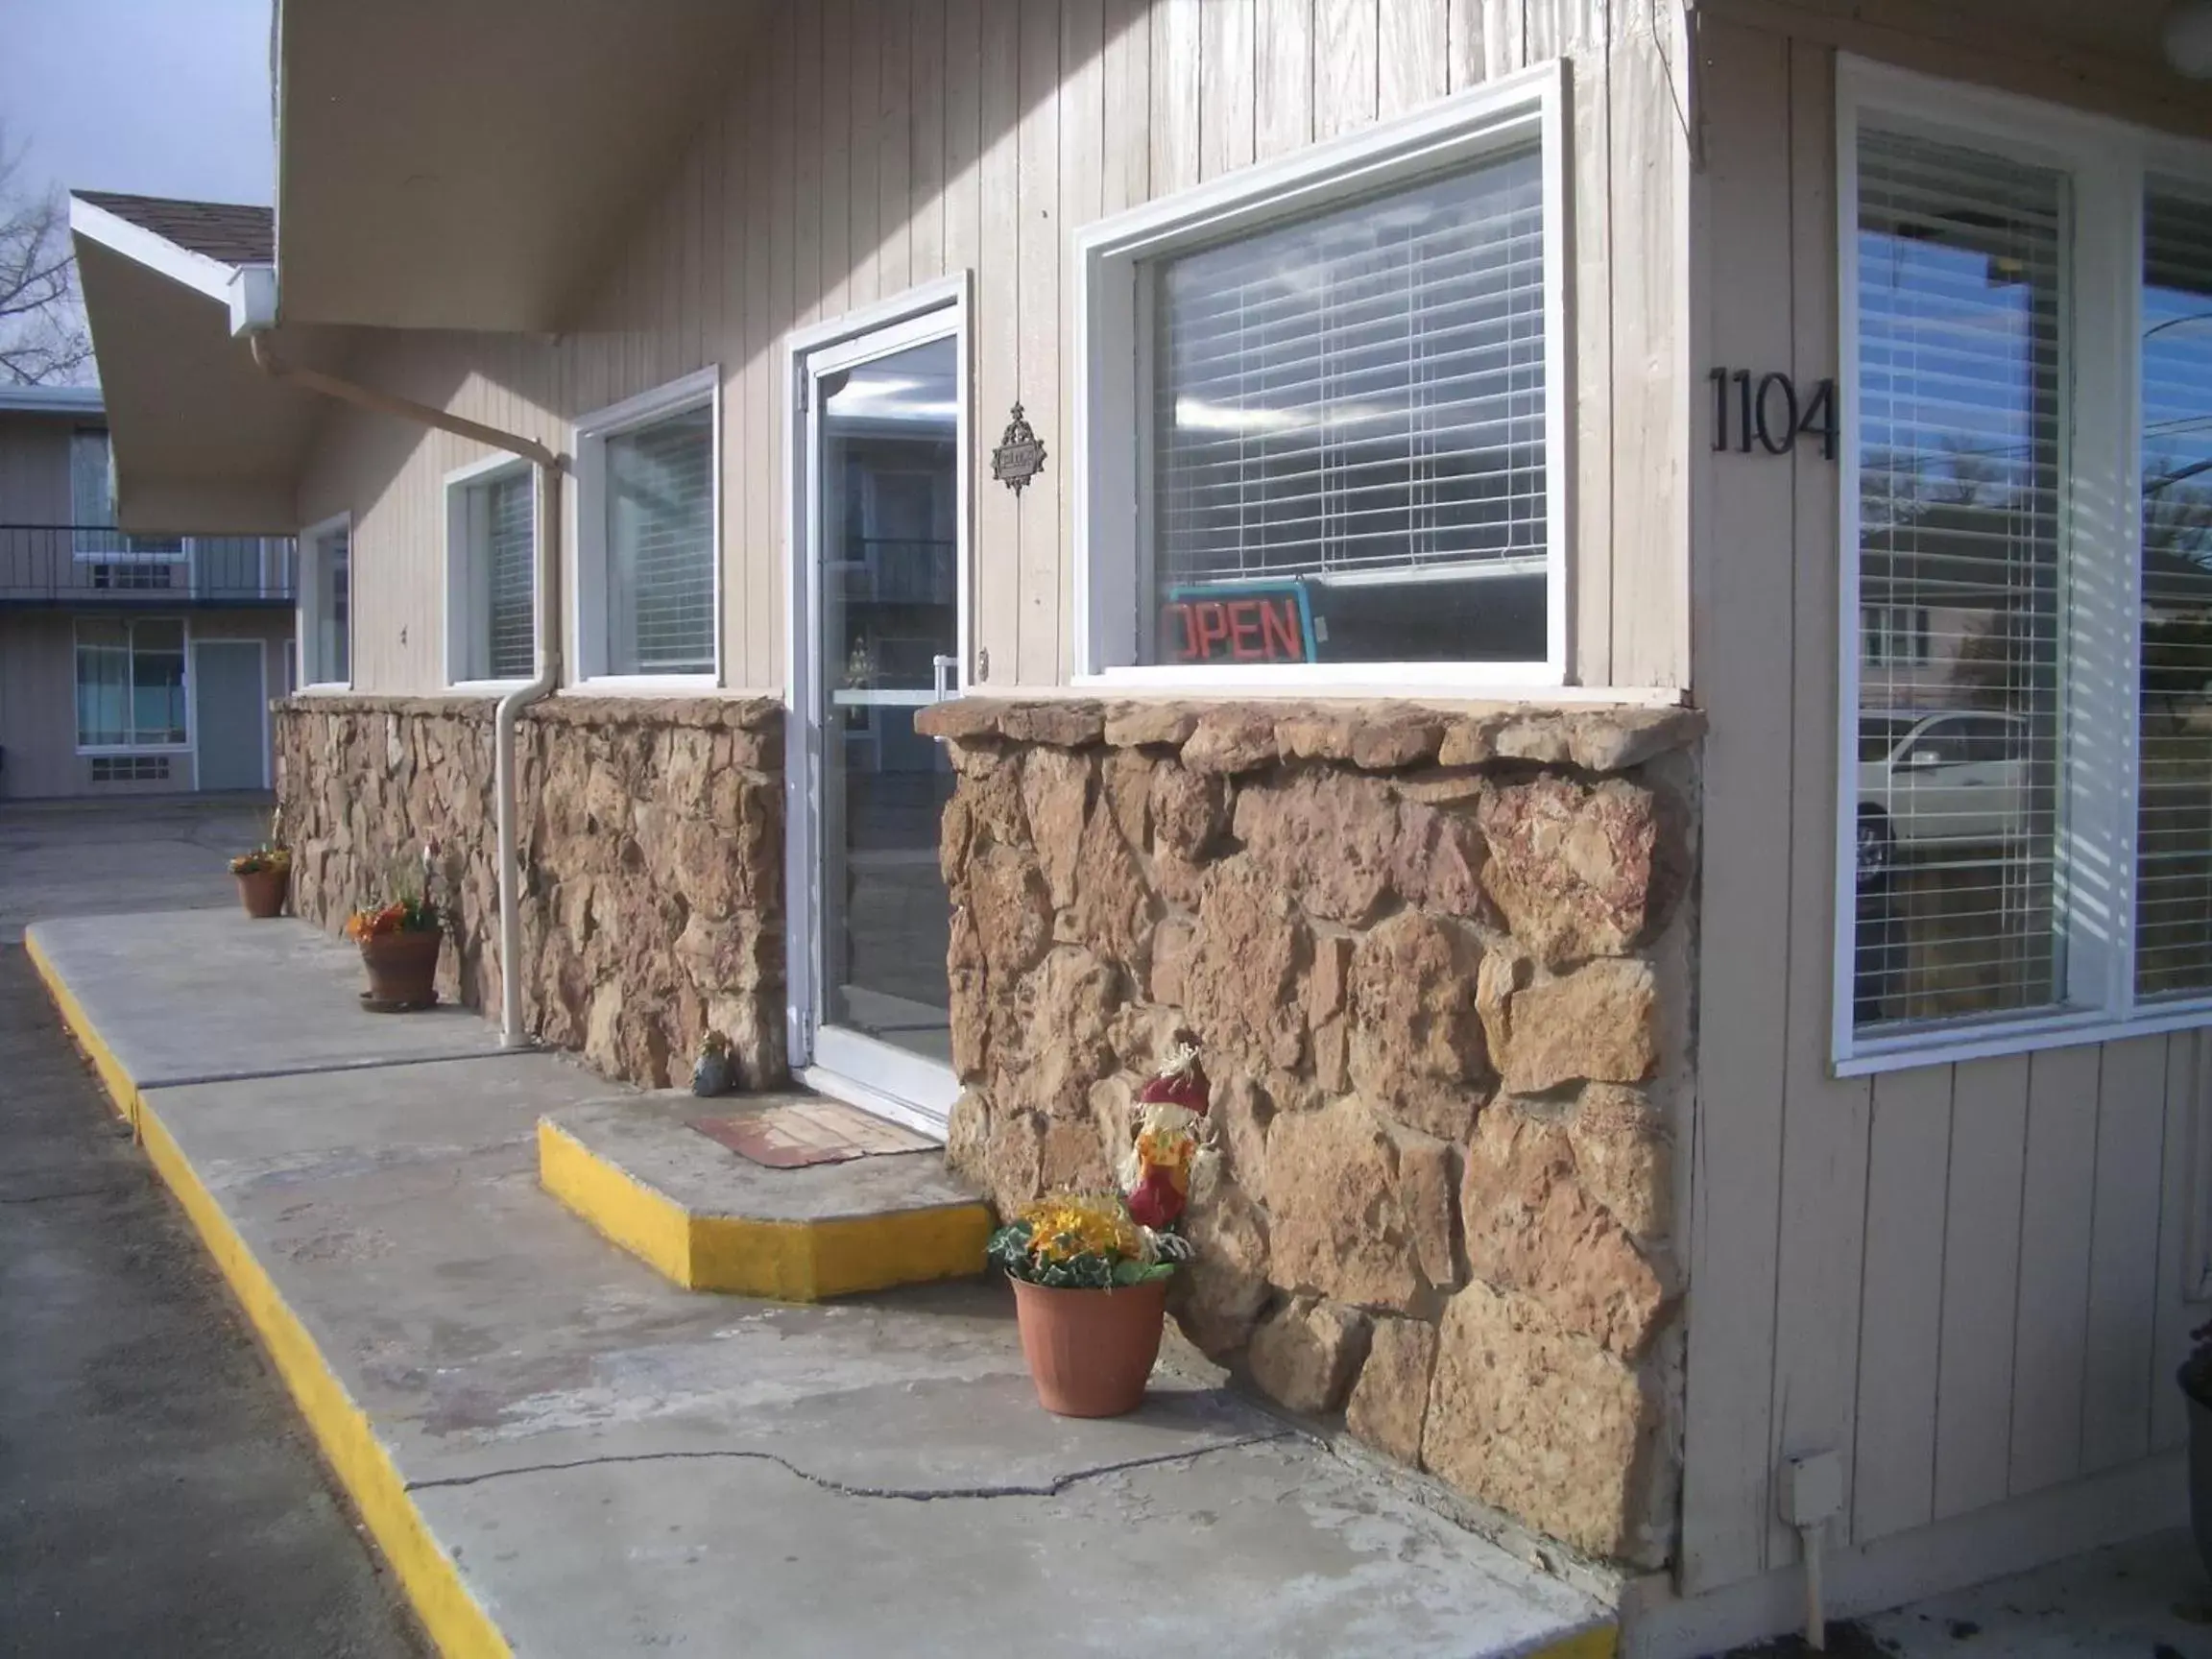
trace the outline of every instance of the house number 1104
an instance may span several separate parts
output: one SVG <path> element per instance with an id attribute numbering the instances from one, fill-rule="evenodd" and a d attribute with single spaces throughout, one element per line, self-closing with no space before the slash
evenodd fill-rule
<path id="1" fill-rule="evenodd" d="M 1777 456 L 1791 452 L 1801 435 L 1818 436 L 1824 460 L 1836 459 L 1839 433 L 1834 379 L 1825 377 L 1812 385 L 1810 400 L 1803 400 L 1791 375 L 1774 372 L 1755 378 L 1750 371 L 1715 368 L 1708 373 L 1713 391 L 1714 426 L 1713 450 L 1750 454 L 1755 443 L 1767 453 Z"/>

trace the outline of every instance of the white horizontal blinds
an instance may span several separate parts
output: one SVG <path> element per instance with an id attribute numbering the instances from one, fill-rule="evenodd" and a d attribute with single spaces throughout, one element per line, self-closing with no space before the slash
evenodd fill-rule
<path id="1" fill-rule="evenodd" d="M 2137 995 L 2148 997 L 2212 991 L 2212 196 L 2152 185 L 2146 199 L 2142 319 L 2142 613 L 2135 965 Z"/>
<path id="2" fill-rule="evenodd" d="M 1152 584 L 1162 601 L 1213 583 L 1302 584 L 1320 622 L 1316 656 L 1325 661 L 1544 660 L 1543 571 L 1549 544 L 1546 441 L 1544 208 L 1540 155 L 1527 149 L 1462 172 L 1162 262 L 1154 275 Z"/>
<path id="3" fill-rule="evenodd" d="M 484 556 L 489 678 L 528 679 L 535 671 L 533 503 L 534 478 L 529 471 L 502 474 L 483 487 Z"/>
<path id="4" fill-rule="evenodd" d="M 705 405 L 607 439 L 609 604 L 608 672 L 614 674 L 703 674 L 714 668 L 712 485 L 712 410 Z"/>
<path id="5" fill-rule="evenodd" d="M 1861 449 L 1861 622 L 1911 617 L 1911 627 L 1861 643 L 1855 1019 L 1860 1027 L 2027 1010 L 2054 1002 L 2063 982 L 2053 888 L 2058 817 L 2064 351 L 2067 180 L 2056 173 L 1952 145 L 1870 131 L 1859 139 L 1858 442 Z"/>

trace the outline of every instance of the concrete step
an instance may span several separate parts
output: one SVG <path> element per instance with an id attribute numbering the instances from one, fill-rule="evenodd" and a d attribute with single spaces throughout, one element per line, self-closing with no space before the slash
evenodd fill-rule
<path id="1" fill-rule="evenodd" d="M 668 1093 L 592 1102 L 547 1113 L 538 1123 L 539 1170 L 542 1186 L 596 1230 L 685 1287 L 801 1302 L 980 1274 L 992 1217 L 986 1205 L 952 1178 L 935 1148 L 865 1152 L 834 1162 L 776 1168 L 748 1158 L 700 1127 L 766 1126 L 779 1114 L 817 1103 L 805 1094 L 749 1097 L 738 1105 Z"/>

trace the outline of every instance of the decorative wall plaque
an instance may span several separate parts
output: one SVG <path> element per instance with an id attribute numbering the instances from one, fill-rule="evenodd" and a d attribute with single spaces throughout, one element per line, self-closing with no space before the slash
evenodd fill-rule
<path id="1" fill-rule="evenodd" d="M 1046 447 L 1025 418 L 1022 405 L 1019 401 L 1012 408 L 1012 418 L 1000 444 L 992 453 L 994 479 L 1010 486 L 1018 495 L 1030 480 L 1042 470 L 1046 453 Z"/>

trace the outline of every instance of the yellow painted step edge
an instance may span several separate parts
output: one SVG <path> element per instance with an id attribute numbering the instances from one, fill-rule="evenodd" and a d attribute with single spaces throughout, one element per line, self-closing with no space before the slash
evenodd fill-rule
<path id="1" fill-rule="evenodd" d="M 446 1659 L 511 1659 L 512 1649 L 435 1540 L 365 1415 L 329 1368 L 305 1329 L 179 1150 L 174 1141 L 33 938 L 27 941 L 31 960 L 62 1017 L 119 1107 L 135 1124 L 154 1166 L 180 1202 L 270 1355 L 330 1467 L 396 1575 L 424 1629 Z"/>
<path id="2" fill-rule="evenodd" d="M 1618 1649 L 1619 1627 L 1616 1623 L 1608 1621 L 1531 1649 L 1523 1659 L 1615 1659 Z"/>
<path id="3" fill-rule="evenodd" d="M 596 1230 L 686 1288 L 803 1301 L 981 1273 L 990 1225 L 989 1212 L 980 1202 L 810 1222 L 771 1221 L 723 1216 L 695 1217 L 675 1201 L 601 1157 L 554 1123 L 541 1119 L 538 1131 L 541 1185 Z"/>

